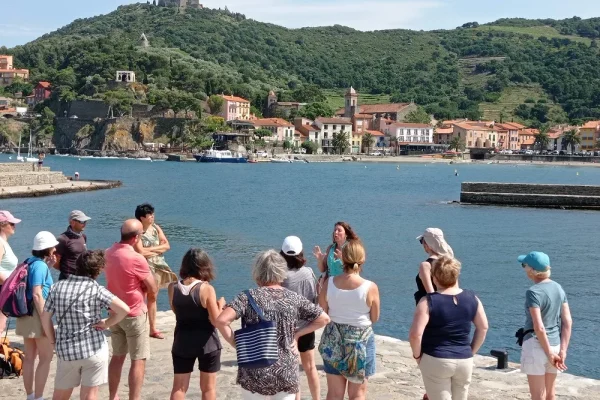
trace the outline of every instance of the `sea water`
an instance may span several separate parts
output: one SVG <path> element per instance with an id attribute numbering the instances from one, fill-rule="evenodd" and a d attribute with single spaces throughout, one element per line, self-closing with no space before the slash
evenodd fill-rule
<path id="1" fill-rule="evenodd" d="M 567 361 L 570 372 L 600 379 L 596 335 L 600 324 L 598 279 L 600 263 L 598 244 L 600 228 L 600 212 L 460 205 L 447 203 L 459 199 L 461 181 L 482 181 L 569 184 L 600 184 L 600 168 L 543 165 L 457 164 L 376 164 L 369 163 L 216 164 L 178 163 L 49 156 L 44 164 L 69 175 L 79 172 L 81 179 L 115 179 L 124 181 L 122 188 L 39 198 L 0 200 L 0 209 L 7 209 L 23 221 L 10 241 L 17 256 L 23 260 L 29 253 L 34 235 L 41 230 L 49 230 L 58 235 L 67 228 L 69 211 L 79 208 L 92 217 L 86 229 L 89 249 L 106 248 L 119 239 L 119 227 L 124 220 L 133 216 L 136 205 L 148 201 L 156 207 L 156 220 L 168 237 L 172 249 L 164 255 L 176 273 L 183 254 L 192 246 L 207 250 L 216 264 L 218 276 L 214 284 L 218 295 L 230 299 L 241 291 L 254 285 L 251 279 L 251 265 L 256 253 L 269 248 L 278 249 L 286 235 L 297 235 L 302 239 L 309 266 L 316 268 L 311 248 L 319 244 L 323 250 L 330 242 L 334 223 L 340 219 L 349 222 L 365 243 L 367 254 L 364 276 L 379 284 L 382 306 L 381 321 L 375 325 L 375 333 L 406 339 L 413 316 L 415 280 L 419 264 L 426 256 L 416 238 L 427 227 L 442 228 L 462 265 L 461 287 L 474 290 L 483 302 L 491 327 L 480 354 L 488 354 L 491 348 L 507 348 L 511 361 L 519 361 L 519 350 L 513 334 L 525 322 L 524 293 L 531 284 L 515 258 L 532 250 L 546 251 L 551 257 L 552 277 L 562 285 L 567 293 L 574 320 L 573 334 Z M 159 309 L 168 309 L 166 291 L 160 291 Z M 0 155 L 0 162 L 8 162 L 8 156 Z"/>

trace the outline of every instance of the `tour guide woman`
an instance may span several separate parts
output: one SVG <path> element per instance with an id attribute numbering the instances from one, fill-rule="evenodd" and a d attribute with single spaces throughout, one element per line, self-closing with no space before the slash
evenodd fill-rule
<path id="1" fill-rule="evenodd" d="M 418 302 L 409 336 L 412 351 L 421 371 L 427 396 L 431 400 L 467 400 L 473 365 L 473 357 L 484 342 L 488 327 L 488 323 L 482 304 L 472 291 L 460 289 L 458 282 L 461 266 L 459 261 L 450 257 L 442 257 L 433 261 L 432 276 L 437 288 L 437 292 L 428 294 Z M 470 338 L 471 324 L 475 324 L 475 331 L 471 341 Z"/>
<path id="2" fill-rule="evenodd" d="M 330 319 L 321 309 L 302 296 L 282 287 L 281 284 L 287 276 L 288 268 L 285 259 L 275 250 L 267 250 L 258 255 L 253 268 L 253 277 L 259 288 L 250 289 L 251 295 L 268 320 L 275 321 L 277 326 L 278 361 L 267 367 L 254 369 L 238 367 L 237 383 L 242 386 L 242 399 L 247 400 L 267 399 L 276 400 L 294 400 L 299 389 L 299 374 L 297 348 L 298 339 L 326 325 Z M 232 301 L 218 317 L 215 326 L 221 330 L 227 327 L 236 319 L 243 318 L 249 324 L 256 324 L 259 320 L 258 315 L 250 305 L 247 294 L 243 291 Z M 300 329 L 296 329 L 301 320 L 310 323 Z"/>
<path id="3" fill-rule="evenodd" d="M 314 247 L 313 253 L 317 260 L 317 264 L 320 271 L 325 274 L 325 278 L 338 276 L 343 273 L 342 250 L 346 243 L 351 240 L 358 240 L 359 238 L 348 223 L 344 222 L 337 222 L 334 226 L 334 230 L 332 236 L 333 243 L 328 247 L 325 253 L 322 253 L 321 249 L 318 245 Z"/>
<path id="4" fill-rule="evenodd" d="M 326 282 L 319 296 L 319 304 L 330 316 L 332 322 L 324 330 L 319 347 L 324 363 L 324 370 L 327 374 L 328 400 L 343 400 L 347 389 L 349 398 L 355 400 L 365 399 L 368 378 L 374 374 L 376 365 L 375 340 L 372 324 L 378 321 L 380 313 L 380 301 L 378 288 L 376 284 L 360 276 L 366 257 L 364 248 L 360 240 L 352 240 L 347 243 L 342 252 L 344 273 L 335 277 L 330 277 Z"/>
<path id="5" fill-rule="evenodd" d="M 554 399 L 557 372 L 566 370 L 565 362 L 571 334 L 572 324 L 571 315 L 566 295 L 561 285 L 549 278 L 551 274 L 549 257 L 544 253 L 535 251 L 518 258 L 528 277 L 535 284 L 526 291 L 526 321 L 523 329 L 525 333 L 521 356 L 521 371 L 527 375 L 532 400 Z"/>

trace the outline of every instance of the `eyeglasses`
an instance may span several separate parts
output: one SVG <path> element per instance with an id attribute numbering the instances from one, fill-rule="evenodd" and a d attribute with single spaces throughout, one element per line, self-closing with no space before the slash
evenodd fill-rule
<path id="1" fill-rule="evenodd" d="M 85 225 L 87 224 L 87 221 L 84 221 L 74 220 L 80 224 Z"/>
<path id="2" fill-rule="evenodd" d="M 525 268 L 527 265 L 528 264 L 522 263 L 522 268 Z"/>
<path id="3" fill-rule="evenodd" d="M 9 223 L 11 222 L 7 223 L 12 227 L 14 228 L 16 225 L 15 223 Z"/>
<path id="4" fill-rule="evenodd" d="M 423 244 L 424 242 L 424 238 L 420 238 L 419 240 L 420 244 Z"/>

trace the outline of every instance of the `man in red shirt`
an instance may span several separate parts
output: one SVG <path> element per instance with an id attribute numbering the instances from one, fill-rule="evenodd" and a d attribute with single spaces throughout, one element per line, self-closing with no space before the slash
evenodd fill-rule
<path id="1" fill-rule="evenodd" d="M 135 219 L 131 219 L 124 222 L 121 228 L 121 241 L 115 244 L 106 251 L 106 263 L 105 272 L 107 283 L 107 289 L 128 305 L 130 309 L 128 316 L 122 321 L 110 328 L 112 333 L 111 338 L 113 353 L 109 366 L 109 400 L 116 400 L 122 370 L 127 354 L 130 354 L 131 364 L 129 375 L 129 400 L 141 400 L 141 388 L 144 380 L 146 359 L 150 356 L 149 341 L 149 331 L 147 307 L 145 302 L 147 293 L 155 294 L 157 290 L 156 282 L 145 258 L 134 250 L 133 246 L 139 241 L 143 231 L 142 223 Z"/>

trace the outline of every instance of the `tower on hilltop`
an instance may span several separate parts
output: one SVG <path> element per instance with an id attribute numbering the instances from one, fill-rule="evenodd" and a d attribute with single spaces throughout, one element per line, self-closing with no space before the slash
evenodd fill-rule
<path id="1" fill-rule="evenodd" d="M 268 100 L 267 107 L 270 108 L 275 104 L 278 102 L 278 98 L 274 91 L 272 90 L 271 90 L 268 95 L 267 102 Z"/>
<path id="2" fill-rule="evenodd" d="M 344 117 L 349 118 L 353 117 L 354 115 L 359 113 L 358 98 L 358 94 L 355 89 L 351 86 L 347 91 L 345 95 L 345 106 Z"/>

